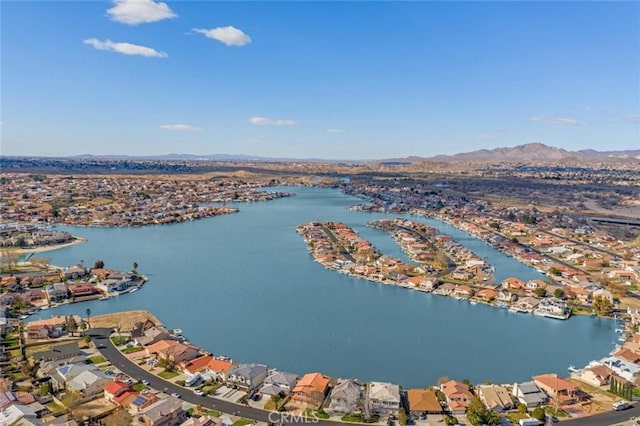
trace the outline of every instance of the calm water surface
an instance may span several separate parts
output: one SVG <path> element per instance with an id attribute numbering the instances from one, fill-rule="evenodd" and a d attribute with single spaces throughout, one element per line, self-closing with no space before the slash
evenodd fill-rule
<path id="1" fill-rule="evenodd" d="M 368 221 L 397 215 L 348 211 L 348 207 L 363 200 L 343 195 L 338 190 L 315 188 L 287 188 L 297 196 L 268 202 L 239 205 L 240 213 L 174 225 L 113 229 L 66 227 L 62 228 L 89 240 L 83 244 L 47 253 L 55 265 L 71 265 L 83 260 L 88 265 L 101 258 L 107 267 L 128 271 L 135 260 L 150 280 L 139 292 L 110 299 L 66 306 L 42 312 L 40 316 L 81 314 L 89 307 L 93 315 L 133 309 L 149 309 L 169 328 L 181 328 L 192 343 L 220 355 L 226 355 L 243 362 L 262 362 L 279 369 L 300 374 L 316 370 L 334 376 L 395 382 L 407 387 L 432 385 L 441 376 L 479 381 L 510 382 L 529 379 L 533 374 L 554 371 L 565 375 L 570 364 L 580 366 L 611 351 L 615 339 L 612 321 L 577 316 L 567 321 L 540 318 L 352 278 L 332 271 L 314 262 L 295 226 L 313 220 L 346 222 L 384 253 L 407 260 L 389 234 L 364 226 Z M 502 254 L 482 242 L 437 220 L 416 218 L 451 235 L 496 266 L 497 279 L 512 275 L 527 279 L 541 277 L 535 271 Z"/>

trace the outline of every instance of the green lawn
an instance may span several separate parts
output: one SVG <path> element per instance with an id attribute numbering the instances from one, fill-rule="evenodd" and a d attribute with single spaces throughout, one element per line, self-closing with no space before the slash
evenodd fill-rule
<path id="1" fill-rule="evenodd" d="M 360 414 L 345 414 L 341 419 L 342 421 L 347 422 L 356 423 L 360 423 L 364 422 L 363 416 Z"/>
<path id="2" fill-rule="evenodd" d="M 511 413 L 507 414 L 507 417 L 510 422 L 516 425 L 519 424 L 519 420 L 529 418 L 529 415 L 525 413 L 525 414 L 518 412 L 513 412 L 515 413 Z"/>
<path id="3" fill-rule="evenodd" d="M 114 345 L 119 346 L 123 345 L 127 343 L 131 340 L 129 336 L 113 336 L 115 337 L 111 337 L 111 341 L 112 341 Z"/>
<path id="4" fill-rule="evenodd" d="M 218 388 L 222 386 L 222 383 L 214 383 L 216 384 L 207 385 L 201 388 L 202 391 L 206 394 L 214 394 L 214 393 Z"/>
<path id="5" fill-rule="evenodd" d="M 204 413 L 211 416 L 215 417 L 219 417 L 223 414 L 220 411 L 211 409 L 212 410 L 204 410 Z"/>
<path id="6" fill-rule="evenodd" d="M 94 364 L 99 364 L 107 362 L 106 358 L 100 355 L 95 355 L 97 356 L 90 357 L 89 360 Z"/>
<path id="7" fill-rule="evenodd" d="M 179 375 L 179 373 L 174 371 L 172 371 L 166 370 L 157 375 L 160 377 L 167 380 L 175 377 Z"/>
<path id="8" fill-rule="evenodd" d="M 234 422 L 232 426 L 244 426 L 248 425 L 252 423 L 252 420 L 246 419 L 243 418 L 235 422 Z"/>
<path id="9" fill-rule="evenodd" d="M 121 353 L 128 354 L 136 352 L 143 350 L 143 347 L 141 346 L 134 346 L 132 347 L 124 348 Z"/>
<path id="10" fill-rule="evenodd" d="M 65 411 L 65 408 L 59 405 L 52 401 L 48 403 L 47 402 L 46 406 L 51 412 L 55 414 L 61 412 Z"/>
<path id="11" fill-rule="evenodd" d="M 132 389 L 136 391 L 140 392 L 144 390 L 149 389 L 149 387 L 141 383 L 136 383 L 132 385 Z"/>
<path id="12" fill-rule="evenodd" d="M 3 346 L 8 349 L 18 347 L 20 343 L 18 339 L 9 339 L 11 340 L 6 340 L 3 342 Z"/>

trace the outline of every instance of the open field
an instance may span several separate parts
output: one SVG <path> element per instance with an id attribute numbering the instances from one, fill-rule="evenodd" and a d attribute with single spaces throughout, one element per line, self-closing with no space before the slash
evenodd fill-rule
<path id="1" fill-rule="evenodd" d="M 155 324 L 162 324 L 151 312 L 141 310 L 131 311 L 108 314 L 96 316 L 92 316 L 90 319 L 91 328 L 114 327 L 120 326 L 122 331 L 126 331 L 131 330 L 136 322 L 142 322 L 148 319 L 152 320 Z"/>

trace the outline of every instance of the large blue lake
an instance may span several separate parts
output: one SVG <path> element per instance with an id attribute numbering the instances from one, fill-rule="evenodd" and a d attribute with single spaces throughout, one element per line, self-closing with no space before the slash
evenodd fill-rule
<path id="1" fill-rule="evenodd" d="M 313 220 L 345 222 L 385 253 L 406 259 L 392 238 L 384 232 L 364 226 L 368 221 L 396 215 L 348 211 L 348 206 L 363 201 L 328 188 L 286 188 L 297 196 L 268 202 L 239 205 L 240 213 L 174 225 L 133 228 L 62 228 L 87 239 L 87 243 L 47 253 L 53 264 L 65 266 L 83 261 L 88 265 L 101 258 L 107 267 L 129 271 L 134 260 L 150 281 L 138 292 L 109 300 L 70 305 L 42 312 L 40 316 L 76 314 L 83 315 L 87 307 L 97 314 L 136 309 L 151 310 L 168 328 L 181 328 L 191 342 L 218 355 L 226 355 L 243 362 L 260 362 L 279 369 L 299 374 L 317 370 L 333 376 L 396 382 L 406 387 L 433 385 L 440 376 L 477 381 L 511 382 L 525 380 L 538 373 L 555 372 L 566 375 L 569 364 L 580 366 L 611 351 L 615 337 L 613 322 L 596 318 L 574 317 L 567 321 L 541 318 L 351 278 L 324 268 L 313 260 L 295 226 Z M 526 279 L 541 277 L 537 272 L 500 253 L 484 243 L 437 220 L 412 217 L 446 232 L 495 265 L 498 282 L 511 274 Z"/>

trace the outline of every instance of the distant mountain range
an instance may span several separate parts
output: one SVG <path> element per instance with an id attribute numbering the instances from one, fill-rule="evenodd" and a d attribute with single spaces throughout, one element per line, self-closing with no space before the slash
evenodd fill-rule
<path id="1" fill-rule="evenodd" d="M 442 162 L 446 163 L 457 162 L 538 162 L 586 161 L 627 160 L 640 160 L 640 150 L 612 151 L 602 151 L 590 150 L 570 151 L 536 142 L 512 147 L 504 147 L 492 149 L 483 149 L 465 153 L 460 153 L 453 155 L 441 155 L 425 158 L 409 157 L 402 159 L 396 159 L 387 161 L 403 161 L 414 163 L 419 161 Z"/>
<path id="2" fill-rule="evenodd" d="M 80 155 L 69 158 L 88 159 L 140 160 L 141 159 L 162 161 L 175 160 L 241 161 L 266 161 L 287 162 L 291 161 L 310 162 L 344 162 L 357 163 L 361 162 L 393 164 L 409 164 L 428 161 L 429 162 L 449 163 L 460 162 L 555 162 L 576 161 L 581 162 L 621 160 L 640 160 L 640 149 L 621 151 L 603 151 L 589 150 L 571 151 L 535 142 L 513 147 L 505 147 L 490 149 L 484 149 L 451 155 L 439 155 L 431 157 L 420 157 L 414 156 L 374 161 L 342 160 L 325 160 L 314 158 L 284 158 L 257 156 L 238 154 L 217 154 L 201 155 L 172 153 L 163 155 L 139 156 L 113 155 Z"/>

